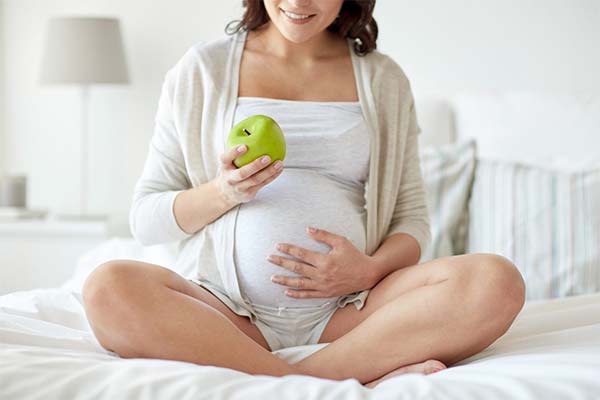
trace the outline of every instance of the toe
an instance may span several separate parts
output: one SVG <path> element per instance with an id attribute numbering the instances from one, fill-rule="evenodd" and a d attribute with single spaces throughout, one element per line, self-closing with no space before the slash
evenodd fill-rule
<path id="1" fill-rule="evenodd" d="M 422 364 L 423 366 L 423 373 L 426 374 L 434 373 L 447 368 L 443 363 L 437 360 L 432 359 L 426 361 Z"/>

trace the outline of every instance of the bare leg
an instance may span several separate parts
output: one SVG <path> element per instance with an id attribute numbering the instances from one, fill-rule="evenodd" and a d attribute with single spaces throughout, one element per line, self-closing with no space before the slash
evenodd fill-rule
<path id="1" fill-rule="evenodd" d="M 387 374 L 382 377 L 363 385 L 367 387 L 372 388 L 383 381 L 395 376 L 407 373 L 418 373 L 426 375 L 437 372 L 447 368 L 444 364 L 436 360 L 429 360 L 422 363 L 414 364 L 409 366 L 401 367 Z"/>
<path id="2" fill-rule="evenodd" d="M 126 358 L 152 358 L 178 360 L 204 365 L 211 365 L 229 368 L 252 374 L 279 376 L 299 373 L 297 368 L 274 355 L 265 347 L 266 343 L 257 328 L 245 317 L 238 316 L 227 309 L 234 322 L 214 307 L 208 304 L 216 299 L 210 292 L 189 282 L 169 269 L 154 265 L 130 260 L 114 260 L 98 267 L 86 281 L 83 292 L 85 310 L 95 335 L 103 346 Z"/>
<path id="3" fill-rule="evenodd" d="M 524 286 L 520 273 L 508 259 L 494 255 L 466 255 L 435 260 L 396 271 L 380 281 L 373 291 L 380 285 L 388 288 L 372 299 L 379 304 L 371 305 L 370 313 L 360 314 L 368 304 L 360 311 L 346 307 L 337 311 L 346 313 L 347 318 L 338 320 L 341 332 L 347 332 L 326 346 L 295 364 L 305 374 L 333 379 L 357 378 L 361 383 L 368 383 L 398 368 L 415 364 L 431 359 L 450 365 L 484 349 L 506 331 L 524 304 Z M 399 295 L 393 291 L 393 283 L 403 286 L 397 278 L 404 274 L 403 282 L 413 280 L 420 283 Z"/>

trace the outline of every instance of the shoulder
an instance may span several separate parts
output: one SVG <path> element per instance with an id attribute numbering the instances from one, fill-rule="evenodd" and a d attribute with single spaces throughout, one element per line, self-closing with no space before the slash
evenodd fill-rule
<path id="1" fill-rule="evenodd" d="M 200 41 L 192 45 L 188 50 L 182 59 L 184 62 L 189 59 L 189 61 L 194 62 L 212 63 L 218 65 L 222 65 L 223 62 L 226 62 L 230 54 L 232 46 L 234 45 L 236 40 L 242 40 L 240 33 L 231 35 L 223 35 L 217 38 L 210 40 Z"/>
<path id="2" fill-rule="evenodd" d="M 410 81 L 403 69 L 392 57 L 376 49 L 366 55 L 358 58 L 362 59 L 362 63 L 365 71 L 369 76 L 373 84 L 374 88 L 380 88 L 389 92 L 391 88 L 397 90 L 406 95 L 411 95 L 411 86 Z"/>
<path id="3" fill-rule="evenodd" d="M 167 73 L 167 78 L 176 80 L 187 79 L 194 79 L 210 77 L 214 79 L 214 74 L 223 74 L 230 54 L 231 48 L 235 40 L 240 40 L 238 35 L 223 35 L 217 38 L 209 40 L 199 41 L 190 46 L 187 50 Z"/>

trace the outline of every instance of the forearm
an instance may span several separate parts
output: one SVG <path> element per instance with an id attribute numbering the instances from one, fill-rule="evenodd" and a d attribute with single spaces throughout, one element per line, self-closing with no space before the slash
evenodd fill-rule
<path id="1" fill-rule="evenodd" d="M 420 247 L 416 239 L 410 235 L 405 233 L 398 233 L 391 236 L 384 241 L 372 256 L 373 264 L 372 269 L 373 273 L 372 278 L 373 286 L 383 278 L 395 270 L 418 263 L 421 253 Z"/>
<path id="2" fill-rule="evenodd" d="M 220 217 L 235 206 L 222 197 L 215 184 L 214 179 L 199 186 L 180 193 L 175 199 L 173 209 L 176 221 L 182 230 L 190 234 L 194 234 Z"/>

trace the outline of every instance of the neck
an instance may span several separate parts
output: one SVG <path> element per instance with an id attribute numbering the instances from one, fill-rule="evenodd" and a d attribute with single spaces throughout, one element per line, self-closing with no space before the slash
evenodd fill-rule
<path id="1" fill-rule="evenodd" d="M 295 43 L 289 40 L 269 21 L 263 27 L 256 31 L 256 35 L 263 44 L 265 51 L 271 55 L 285 60 L 295 64 L 311 64 L 322 59 L 340 55 L 340 42 L 342 41 L 346 44 L 345 40 L 335 33 L 325 30 L 302 43 Z M 344 55 L 348 52 L 345 47 L 342 54 Z"/>

